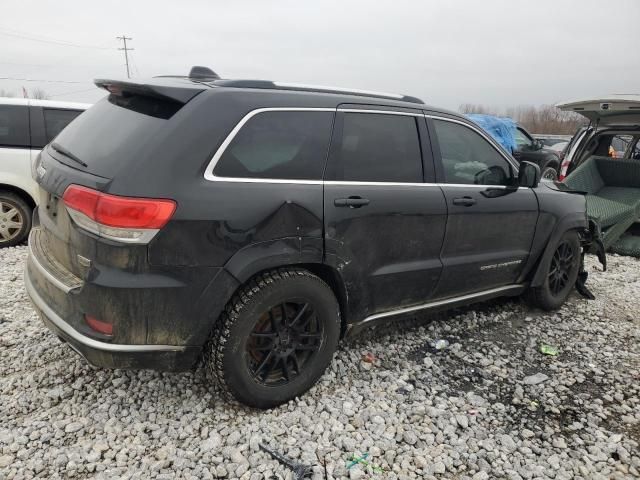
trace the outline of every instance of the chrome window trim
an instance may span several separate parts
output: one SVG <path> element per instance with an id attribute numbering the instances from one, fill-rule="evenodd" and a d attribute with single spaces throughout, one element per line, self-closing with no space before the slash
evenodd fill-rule
<path id="1" fill-rule="evenodd" d="M 524 288 L 524 284 L 513 284 L 508 286 L 499 287 L 482 291 L 464 295 L 440 300 L 437 300 L 414 306 L 383 312 L 369 316 L 356 324 L 361 325 L 382 318 L 433 308 L 461 301 L 471 300 L 471 299 L 502 292 Z"/>
<path id="2" fill-rule="evenodd" d="M 205 179 L 211 181 L 240 182 L 238 183 L 278 183 L 311 184 L 321 185 L 323 180 L 309 180 L 258 178 L 228 177 L 217 177 L 213 172 L 217 163 L 229 145 L 241 129 L 250 119 L 259 114 L 267 112 L 304 112 L 308 111 L 315 112 L 336 112 L 335 108 L 296 107 L 295 107 L 267 107 L 253 110 L 246 114 L 236 125 L 227 136 L 215 153 L 206 168 L 204 174 Z"/>
<path id="3" fill-rule="evenodd" d="M 507 156 L 498 148 L 494 145 L 494 141 L 488 134 L 477 127 L 468 123 L 458 120 L 440 116 L 428 114 L 424 114 L 425 118 L 429 118 L 437 120 L 448 121 L 446 122 L 456 123 L 466 127 L 476 132 L 488 142 L 492 148 L 510 164 L 515 170 L 516 178 L 519 170 L 519 167 L 512 159 Z"/>
<path id="4" fill-rule="evenodd" d="M 237 177 L 221 177 L 214 175 L 213 170 L 226 149 L 244 125 L 253 117 L 263 112 L 292 112 L 309 111 L 355 113 L 367 113 L 422 117 L 448 121 L 461 124 L 477 132 L 491 144 L 490 140 L 487 135 L 475 127 L 464 122 L 443 117 L 421 113 L 384 110 L 341 108 L 291 107 L 266 107 L 253 110 L 246 114 L 236 125 L 227 136 L 215 153 L 206 168 L 204 174 L 204 178 L 209 181 L 237 183 L 280 184 L 350 186 L 388 186 L 429 187 L 480 188 L 508 188 L 507 186 L 497 185 L 459 184 L 419 182 L 383 182 L 349 181 L 316 180 Z M 504 157 L 515 169 L 517 174 L 518 168 L 501 152 L 492 145 L 494 149 Z"/>
<path id="5" fill-rule="evenodd" d="M 439 185 L 435 183 L 419 182 L 387 182 L 365 181 L 347 181 L 328 180 L 324 181 L 324 185 L 333 186 L 393 186 L 422 187 L 427 186 L 432 187 Z"/>

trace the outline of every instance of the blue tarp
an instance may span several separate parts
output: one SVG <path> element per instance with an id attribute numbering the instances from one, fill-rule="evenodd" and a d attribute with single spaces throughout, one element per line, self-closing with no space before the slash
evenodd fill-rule
<path id="1" fill-rule="evenodd" d="M 466 116 L 471 120 L 477 124 L 493 137 L 497 142 L 507 150 L 507 152 L 512 153 L 517 149 L 516 144 L 515 137 L 517 125 L 511 118 L 499 117 L 483 114 L 467 114 Z"/>

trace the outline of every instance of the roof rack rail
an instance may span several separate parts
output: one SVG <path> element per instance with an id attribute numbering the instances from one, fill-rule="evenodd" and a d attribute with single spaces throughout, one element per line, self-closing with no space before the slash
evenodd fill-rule
<path id="1" fill-rule="evenodd" d="M 252 88 L 271 89 L 312 92 L 342 94 L 371 97 L 390 99 L 419 104 L 425 104 L 422 100 L 415 97 L 398 94 L 355 89 L 351 89 L 339 87 L 301 84 L 260 80 L 215 80 L 209 83 L 216 86 L 243 88 Z"/>

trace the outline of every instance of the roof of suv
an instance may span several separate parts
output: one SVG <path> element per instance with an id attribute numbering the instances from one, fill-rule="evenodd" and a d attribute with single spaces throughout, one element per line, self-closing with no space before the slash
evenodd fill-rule
<path id="1" fill-rule="evenodd" d="M 92 106 L 92 104 L 74 102 L 56 101 L 24 98 L 0 97 L 0 105 L 19 105 L 30 106 L 45 107 L 63 109 L 85 110 Z"/>
<path id="2" fill-rule="evenodd" d="M 96 79 L 94 84 L 109 91 L 124 90 L 158 96 L 185 103 L 201 91 L 219 89 L 235 89 L 247 91 L 268 91 L 286 98 L 296 97 L 298 102 L 303 99 L 305 94 L 313 97 L 316 104 L 320 98 L 326 99 L 327 105 L 345 103 L 369 103 L 382 106 L 428 110 L 435 110 L 458 116 L 460 115 L 438 108 L 433 108 L 426 105 L 418 98 L 399 94 L 349 89 L 338 87 L 321 86 L 259 80 L 244 80 L 214 79 L 205 81 L 184 76 L 158 76 L 153 78 L 136 80 L 104 79 Z"/>

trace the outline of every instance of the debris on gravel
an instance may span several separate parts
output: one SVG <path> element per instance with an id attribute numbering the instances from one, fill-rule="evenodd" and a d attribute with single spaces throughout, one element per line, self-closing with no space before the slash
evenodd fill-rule
<path id="1" fill-rule="evenodd" d="M 364 332 L 359 338 L 342 343 L 323 379 L 303 397 L 269 411 L 256 411 L 222 400 L 200 371 L 178 374 L 143 371 L 112 371 L 93 368 L 46 329 L 31 307 L 21 280 L 26 247 L 0 249 L 0 479 L 47 478 L 266 479 L 291 477 L 291 471 L 258 447 L 262 442 L 297 463 L 313 465 L 313 478 L 462 479 L 466 480 L 555 478 L 618 479 L 640 477 L 640 319 L 637 315 L 640 295 L 640 260 L 610 255 L 608 272 L 599 272 L 589 258 L 590 287 L 597 299 L 590 302 L 574 294 L 559 312 L 548 313 L 530 309 L 520 299 L 495 301 L 434 316 L 405 321 Z M 540 344 L 557 346 L 557 356 L 541 353 Z"/>

